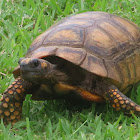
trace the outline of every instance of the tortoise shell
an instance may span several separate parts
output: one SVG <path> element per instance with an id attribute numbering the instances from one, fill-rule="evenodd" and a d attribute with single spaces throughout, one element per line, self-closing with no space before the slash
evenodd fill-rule
<path id="1" fill-rule="evenodd" d="M 68 17 L 62 20 L 58 23 L 50 28 L 35 39 L 31 45 L 25 57 L 38 58 L 45 58 L 49 56 L 56 56 L 71 62 L 76 65 L 90 72 L 105 78 L 109 79 L 116 85 L 123 89 L 132 84 L 140 80 L 140 28 L 133 23 L 127 20 L 117 16 L 103 12 L 87 12 Z M 19 75 L 19 66 L 14 71 L 14 76 Z"/>

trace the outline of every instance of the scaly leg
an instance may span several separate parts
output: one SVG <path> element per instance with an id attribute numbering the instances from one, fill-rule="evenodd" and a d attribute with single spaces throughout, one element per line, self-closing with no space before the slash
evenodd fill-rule
<path id="1" fill-rule="evenodd" d="M 17 122 L 19 119 L 20 121 L 22 110 L 22 106 L 23 102 L 25 99 L 26 94 L 25 94 L 32 85 L 28 82 L 23 80 L 24 79 L 18 78 L 8 87 L 8 88 L 3 94 L 2 99 L 1 97 L 0 112 L 0 118 L 2 118 L 4 122 L 4 124 L 12 123 L 13 124 Z"/>
<path id="2" fill-rule="evenodd" d="M 116 87 L 112 85 L 108 87 L 108 89 L 103 95 L 107 102 L 108 101 L 110 103 L 112 107 L 116 109 L 117 111 L 122 110 L 126 113 L 128 114 L 132 114 L 133 113 L 139 115 L 140 113 L 140 106 L 138 105 L 130 99 L 127 97 L 116 88 Z"/>

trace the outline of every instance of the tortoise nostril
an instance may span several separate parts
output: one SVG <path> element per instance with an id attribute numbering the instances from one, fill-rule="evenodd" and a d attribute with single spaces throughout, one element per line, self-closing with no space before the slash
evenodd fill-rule
<path id="1" fill-rule="evenodd" d="M 24 62 L 23 64 L 22 62 L 20 65 L 21 68 L 24 68 L 25 66 Z"/>

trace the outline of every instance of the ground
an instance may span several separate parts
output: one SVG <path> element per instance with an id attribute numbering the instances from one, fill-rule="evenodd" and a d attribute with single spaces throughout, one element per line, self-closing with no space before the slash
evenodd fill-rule
<path id="1" fill-rule="evenodd" d="M 94 104 L 83 106 L 73 105 L 64 101 L 53 101 L 37 102 L 30 100 L 30 96 L 27 96 L 23 108 L 23 117 L 21 121 L 15 124 L 13 128 L 9 125 L 6 128 L 1 122 L 0 127 L 0 139 L 11 140 L 27 139 L 31 140 L 33 139 L 38 140 L 42 139 L 55 140 L 92 140 L 96 139 L 105 140 L 111 140 L 118 139 L 120 140 L 127 139 L 131 140 L 136 139 L 140 139 L 140 118 L 135 116 L 131 116 L 133 117 L 122 115 L 124 114 L 120 112 L 116 112 L 107 104 Z M 132 21 L 140 26 L 140 0 L 71 0 L 6 0 L 1 0 L 0 5 L 0 93 L 3 93 L 8 86 L 14 79 L 12 74 L 13 68 L 17 65 L 18 59 L 24 56 L 28 49 L 32 41 L 40 34 L 47 29 L 53 24 L 65 17 L 71 14 L 79 13 L 87 11 L 103 11 L 118 15 L 122 17 L 126 18 Z M 140 86 L 135 86 L 131 92 L 128 96 L 133 100 L 139 104 L 140 104 Z"/>

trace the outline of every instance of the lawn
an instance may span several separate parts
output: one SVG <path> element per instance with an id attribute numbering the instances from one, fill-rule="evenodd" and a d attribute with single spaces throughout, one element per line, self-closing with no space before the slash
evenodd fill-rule
<path id="1" fill-rule="evenodd" d="M 13 128 L 9 125 L 6 128 L 1 122 L 0 127 L 0 140 L 23 140 L 33 140 L 31 139 L 38 140 L 46 139 L 51 140 L 115 140 L 129 140 L 140 140 L 140 118 L 135 116 L 126 116 L 122 114 L 124 113 L 114 111 L 108 104 L 95 104 L 95 103 L 87 105 L 73 105 L 64 101 L 48 101 L 38 102 L 30 100 L 30 96 L 27 96 L 23 108 L 23 116 L 21 121 L 15 124 Z M 13 69 L 17 66 L 18 59 L 25 55 L 31 43 L 36 37 L 55 23 L 59 21 L 65 17 L 69 15 L 83 12 L 88 11 L 103 11 L 118 15 L 122 17 L 126 18 L 132 21 L 140 26 L 140 0 L 0 0 L 0 93 L 3 93 L 4 91 L 11 83 L 14 79 L 12 73 Z M 139 104 L 140 104 L 140 86 L 134 86 L 133 90 L 128 96 Z"/>

